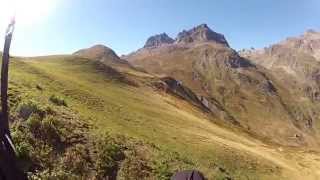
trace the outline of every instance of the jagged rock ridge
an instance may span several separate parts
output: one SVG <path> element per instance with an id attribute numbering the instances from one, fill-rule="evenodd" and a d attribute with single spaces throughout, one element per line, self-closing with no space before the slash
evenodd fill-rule
<path id="1" fill-rule="evenodd" d="M 160 34 L 152 36 L 147 40 L 144 47 L 142 48 L 156 48 L 162 46 L 176 44 L 176 45 L 183 44 L 198 43 L 211 42 L 221 44 L 225 46 L 229 47 L 229 45 L 227 41 L 223 35 L 215 32 L 208 27 L 207 24 L 201 24 L 189 30 L 184 30 L 178 34 L 175 40 L 170 37 L 165 33 Z"/>
<path id="2" fill-rule="evenodd" d="M 225 45 L 229 47 L 229 45 L 227 41 L 223 35 L 215 32 L 208 27 L 207 24 L 202 24 L 198 26 L 191 29 L 192 30 L 185 31 L 185 30 L 179 33 L 176 39 L 176 43 L 184 43 L 203 42 L 208 42 L 210 41 L 219 43 Z"/>
<path id="3" fill-rule="evenodd" d="M 144 48 L 158 47 L 162 45 L 168 44 L 172 44 L 174 41 L 174 39 L 173 39 L 166 34 L 167 33 L 163 33 L 161 34 L 155 35 L 149 38 L 148 39 L 146 43 L 145 44 Z"/>
<path id="4" fill-rule="evenodd" d="M 263 49 L 247 51 L 242 51 L 241 55 L 251 60 L 257 64 L 262 65 L 275 75 L 292 90 L 298 91 L 302 94 L 300 98 L 306 97 L 314 101 L 320 102 L 320 32 L 313 30 L 307 30 L 303 35 L 296 37 L 292 37 Z"/>

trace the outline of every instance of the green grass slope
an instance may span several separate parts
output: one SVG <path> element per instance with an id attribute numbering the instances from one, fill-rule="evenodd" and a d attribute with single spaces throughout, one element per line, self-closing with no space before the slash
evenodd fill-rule
<path id="1" fill-rule="evenodd" d="M 200 169 L 208 179 L 302 179 L 319 179 L 320 157 L 316 152 L 304 152 L 265 144 L 248 136 L 237 129 L 221 127 L 214 122 L 219 121 L 211 117 L 186 101 L 157 90 L 152 85 L 158 78 L 134 70 L 121 72 L 95 61 L 73 56 L 52 56 L 23 59 L 17 58 L 12 59 L 10 73 L 10 83 L 9 90 L 13 137 L 16 144 L 21 166 L 29 175 L 33 179 L 102 179 L 106 176 L 110 179 L 169 179 L 172 174 L 179 170 L 186 169 Z"/>

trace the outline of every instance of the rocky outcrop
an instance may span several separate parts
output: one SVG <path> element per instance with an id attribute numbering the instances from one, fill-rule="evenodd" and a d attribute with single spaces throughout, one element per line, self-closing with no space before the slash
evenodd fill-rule
<path id="1" fill-rule="evenodd" d="M 298 54 L 306 56 L 310 56 L 320 61 L 320 32 L 318 32 L 314 30 L 307 30 L 303 35 L 296 37 L 290 37 L 278 43 L 272 45 L 263 49 L 259 49 L 257 50 L 253 49 L 247 50 L 242 50 L 240 51 L 241 55 L 242 55 L 246 57 L 250 57 L 254 60 L 258 59 L 267 58 L 267 56 L 271 57 L 271 56 L 276 58 L 278 59 L 280 58 L 285 60 L 285 55 L 288 55 L 294 53 L 296 57 L 297 53 Z"/>
<path id="2" fill-rule="evenodd" d="M 168 44 L 172 44 L 174 41 L 174 39 L 173 39 L 166 34 L 167 33 L 163 33 L 161 34 L 155 35 L 149 38 L 148 39 L 146 43 L 145 44 L 144 48 L 153 48 Z"/>
<path id="3" fill-rule="evenodd" d="M 193 28 L 192 29 L 187 31 L 185 30 L 179 33 L 176 39 L 176 43 L 187 43 L 206 42 L 215 42 L 229 47 L 229 45 L 227 41 L 224 36 L 224 35 L 217 33 L 213 31 L 205 24 L 202 24 L 198 26 Z"/>
<path id="4" fill-rule="evenodd" d="M 240 123 L 225 110 L 217 101 L 207 99 L 206 97 L 199 95 L 198 95 L 186 86 L 184 85 L 182 81 L 177 80 L 171 77 L 164 77 L 159 81 L 154 83 L 154 87 L 156 87 L 158 91 L 159 90 L 178 97 L 190 103 L 199 108 L 203 111 L 211 114 L 221 119 L 222 119 L 226 120 L 234 125 L 240 125 Z"/>
<path id="5" fill-rule="evenodd" d="M 242 56 L 248 58 L 257 64 L 261 65 L 268 69 L 274 74 L 281 80 L 288 85 L 293 84 L 289 89 L 296 89 L 304 94 L 304 96 L 309 98 L 313 101 L 319 101 L 320 87 L 320 32 L 316 32 L 315 30 L 307 30 L 303 35 L 296 37 L 292 37 L 263 49 L 257 50 L 248 50 L 240 52 Z"/>
<path id="6" fill-rule="evenodd" d="M 200 25 L 195 27 L 189 30 L 185 30 L 179 33 L 175 39 L 175 40 L 170 37 L 165 33 L 160 34 L 152 36 L 147 40 L 144 46 L 141 50 L 146 49 L 153 49 L 158 48 L 163 46 L 174 45 L 182 45 L 191 44 L 204 43 L 208 42 L 220 44 L 224 46 L 229 47 L 229 45 L 227 41 L 223 35 L 215 32 L 208 27 L 207 24 L 202 24 Z"/>

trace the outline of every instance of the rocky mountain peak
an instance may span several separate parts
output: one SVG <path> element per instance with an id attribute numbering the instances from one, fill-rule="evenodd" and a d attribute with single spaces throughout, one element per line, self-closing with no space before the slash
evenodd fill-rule
<path id="1" fill-rule="evenodd" d="M 283 41 L 279 43 L 273 45 L 269 48 L 267 48 L 267 52 L 268 52 L 274 55 L 281 54 L 288 54 L 289 51 L 296 53 L 298 52 L 296 51 L 303 52 L 316 58 L 320 61 L 320 32 L 318 32 L 314 30 L 308 30 L 303 34 L 297 37 L 290 37 Z"/>
<path id="2" fill-rule="evenodd" d="M 224 35 L 217 33 L 210 29 L 207 24 L 201 24 L 189 30 L 185 30 L 179 33 L 176 40 L 177 43 L 184 43 L 203 42 L 210 42 L 210 41 L 218 43 L 225 45 L 229 47 L 229 45 L 224 36 Z"/>
<path id="3" fill-rule="evenodd" d="M 303 36 L 305 39 L 320 40 L 320 32 L 317 31 L 312 29 L 310 29 L 306 31 Z"/>
<path id="4" fill-rule="evenodd" d="M 145 48 L 158 47 L 165 44 L 171 44 L 175 41 L 165 33 L 161 33 L 163 34 L 159 34 L 152 36 L 149 38 L 148 39 L 144 47 Z"/>
<path id="5" fill-rule="evenodd" d="M 315 34 L 320 32 L 315 31 L 317 30 L 312 29 L 308 29 L 305 33 L 306 34 Z"/>

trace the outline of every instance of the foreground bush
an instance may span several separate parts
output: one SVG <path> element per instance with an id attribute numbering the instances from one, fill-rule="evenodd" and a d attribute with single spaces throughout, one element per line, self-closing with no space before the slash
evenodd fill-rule
<path id="1" fill-rule="evenodd" d="M 28 173 L 30 179 L 118 179 L 122 180 L 131 179 L 169 179 L 172 174 L 183 167 L 191 167 L 189 163 L 181 158 L 179 154 L 162 151 L 154 145 L 123 136 L 113 135 L 106 133 L 96 134 L 91 131 L 90 124 L 79 117 L 67 107 L 58 105 L 53 106 L 48 102 L 44 102 L 40 103 L 32 99 L 18 104 L 15 112 L 13 112 L 15 120 L 12 126 L 12 135 L 16 148 L 21 168 Z"/>
<path id="2" fill-rule="evenodd" d="M 67 104 L 65 100 L 61 97 L 54 95 L 52 95 L 49 100 L 53 103 L 59 106 L 67 106 Z"/>

